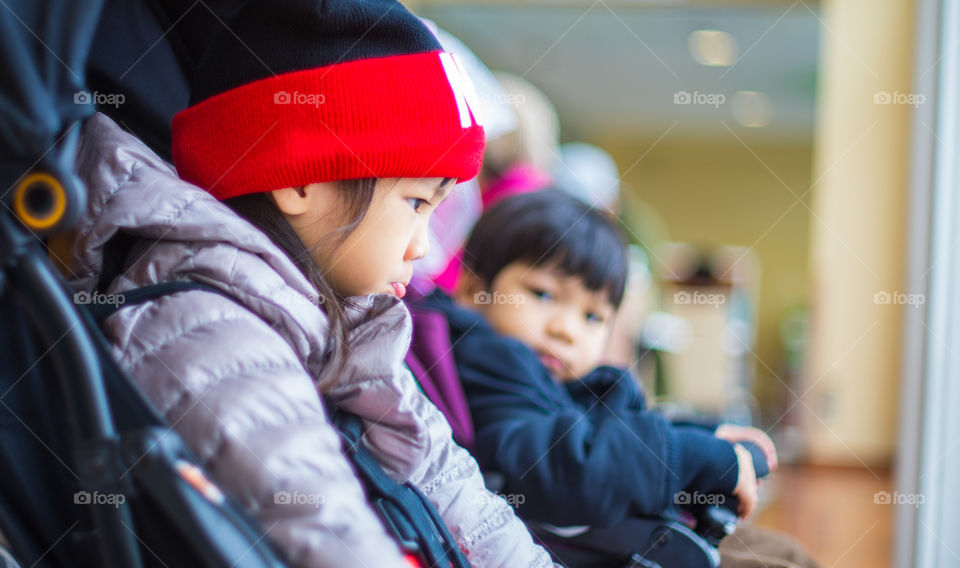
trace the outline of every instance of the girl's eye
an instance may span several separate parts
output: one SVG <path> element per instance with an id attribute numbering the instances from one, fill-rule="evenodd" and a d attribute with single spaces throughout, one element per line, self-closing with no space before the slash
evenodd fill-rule
<path id="1" fill-rule="evenodd" d="M 408 198 L 407 200 L 411 205 L 415 212 L 419 212 L 421 207 L 425 205 L 429 205 L 429 202 L 427 200 L 420 198 Z"/>

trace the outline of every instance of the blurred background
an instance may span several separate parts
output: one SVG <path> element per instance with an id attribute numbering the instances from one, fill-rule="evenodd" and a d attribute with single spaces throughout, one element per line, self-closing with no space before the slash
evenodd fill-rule
<path id="1" fill-rule="evenodd" d="M 763 508 L 754 523 L 788 531 L 810 547 L 825 566 L 880 566 L 913 564 L 910 507 L 918 510 L 917 473 L 909 471 L 919 452 L 918 415 L 901 419 L 903 397 L 918 397 L 922 365 L 907 363 L 909 321 L 930 309 L 907 270 L 910 245 L 911 163 L 915 163 L 917 117 L 929 113 L 928 137 L 933 134 L 933 95 L 922 90 L 936 79 L 931 69 L 945 49 L 918 64 L 918 29 L 935 32 L 936 15 L 923 22 L 921 2 L 744 0 L 737 2 L 616 0 L 480 2 L 445 0 L 407 0 L 406 5 L 464 43 L 496 76 L 504 91 L 477 90 L 484 107 L 511 107 L 518 121 L 496 131 L 486 160 L 509 162 L 518 155 L 587 198 L 616 212 L 634 249 L 631 293 L 610 358 L 633 366 L 663 409 L 681 416 L 713 417 L 762 427 L 776 440 L 784 467 L 762 487 Z M 928 277 L 933 264 L 925 259 L 920 280 Z"/>

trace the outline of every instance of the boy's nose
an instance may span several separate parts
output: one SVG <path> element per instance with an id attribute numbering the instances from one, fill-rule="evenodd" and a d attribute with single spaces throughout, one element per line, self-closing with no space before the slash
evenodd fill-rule
<path id="1" fill-rule="evenodd" d="M 567 310 L 561 310 L 552 315 L 548 322 L 547 330 L 550 335 L 567 343 L 572 343 L 574 339 L 575 333 L 574 329 L 575 325 L 573 315 Z"/>

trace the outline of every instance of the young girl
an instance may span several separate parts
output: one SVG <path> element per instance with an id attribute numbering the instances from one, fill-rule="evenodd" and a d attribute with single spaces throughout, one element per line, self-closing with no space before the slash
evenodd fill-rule
<path id="1" fill-rule="evenodd" d="M 459 68 L 415 17 L 396 2 L 365 0 L 346 2 L 251 0 L 211 43 L 195 74 L 191 105 L 174 119 L 173 154 L 177 171 L 107 118 L 96 114 L 84 127 L 77 164 L 91 197 L 72 261 L 77 290 L 102 289 L 114 294 L 154 283 L 191 280 L 218 287 L 235 300 L 204 291 L 182 292 L 121 310 L 105 322 L 117 359 L 221 486 L 248 508 L 295 566 L 407 566 L 400 549 L 370 505 L 324 408 L 325 403 L 363 418 L 363 443 L 392 478 L 417 486 L 433 504 L 474 567 L 550 566 L 549 556 L 536 545 L 506 502 L 486 491 L 475 461 L 452 441 L 448 423 L 419 390 L 402 362 L 410 341 L 410 316 L 400 301 L 411 276 L 413 261 L 426 253 L 427 218 L 456 181 L 476 176 L 483 148 L 483 132 L 472 114 Z M 118 241 L 130 245 L 119 267 L 109 266 Z"/>

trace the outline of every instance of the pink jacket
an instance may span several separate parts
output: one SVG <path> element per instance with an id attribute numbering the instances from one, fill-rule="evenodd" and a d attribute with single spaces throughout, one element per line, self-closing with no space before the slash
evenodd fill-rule
<path id="1" fill-rule="evenodd" d="M 264 235 L 205 192 L 179 179 L 172 167 L 106 117 L 98 114 L 84 124 L 76 170 L 89 189 L 88 211 L 80 226 L 73 256 L 68 262 L 76 290 L 92 291 L 102 266 L 103 245 L 119 230 L 141 238 L 128 259 L 125 272 L 108 286 L 111 294 L 150 284 L 178 280 L 197 280 L 223 289 L 243 304 L 203 291 L 183 292 L 122 310 L 106 321 L 106 331 L 120 363 L 180 435 L 217 482 L 249 510 L 298 567 L 357 566 L 407 568 L 398 548 L 367 502 L 314 386 L 328 348 L 326 316 L 312 300 L 315 292 L 292 262 Z M 485 490 L 476 461 L 452 441 L 450 425 L 420 391 L 403 363 L 411 332 L 410 316 L 402 303 L 390 295 L 355 297 L 347 315 L 354 353 L 329 401 L 364 418 L 364 442 L 394 479 L 415 483 L 436 507 L 474 567 L 552 566 L 547 553 L 536 546 L 508 503 Z"/>

